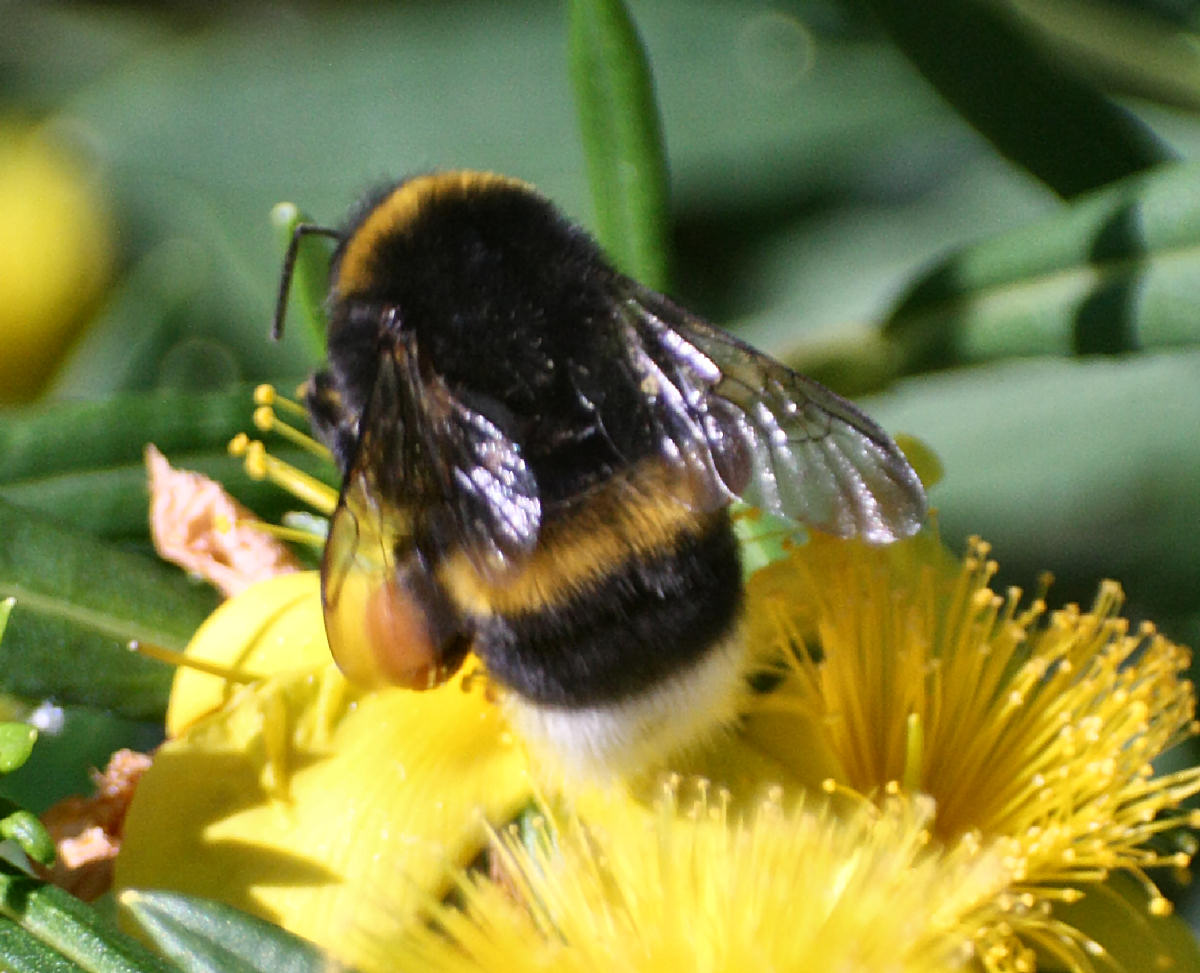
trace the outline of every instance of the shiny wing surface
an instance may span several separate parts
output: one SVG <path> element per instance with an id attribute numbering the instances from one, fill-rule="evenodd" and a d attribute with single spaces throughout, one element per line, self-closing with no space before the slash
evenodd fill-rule
<path id="1" fill-rule="evenodd" d="M 629 333 L 634 373 L 652 402 L 652 414 L 664 456 L 709 486 L 711 494 L 740 498 L 771 513 L 784 515 L 839 537 L 857 536 L 873 543 L 887 543 L 919 531 L 926 512 L 926 497 L 917 475 L 889 436 L 855 406 L 816 382 L 793 371 L 732 336 L 709 325 L 651 291 L 633 286 L 620 303 L 620 319 Z"/>

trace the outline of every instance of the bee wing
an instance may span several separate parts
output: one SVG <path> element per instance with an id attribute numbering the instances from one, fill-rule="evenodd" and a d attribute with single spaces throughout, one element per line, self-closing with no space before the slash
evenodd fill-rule
<path id="1" fill-rule="evenodd" d="M 414 337 L 404 334 L 382 355 L 371 391 L 358 423 L 358 433 L 332 523 L 326 558 L 326 585 L 336 587 L 337 578 L 353 568 L 382 578 L 395 577 L 397 559 L 416 551 L 426 558 L 461 550 L 481 567 L 493 572 L 531 552 L 537 540 L 542 512 L 535 479 L 517 446 L 492 420 L 462 403 L 439 376 L 422 372 Z"/>
<path id="2" fill-rule="evenodd" d="M 322 593 L 327 636 L 335 659 L 349 678 L 361 683 L 401 684 L 419 689 L 438 683 L 458 666 L 469 646 L 470 626 L 448 603 L 431 575 L 431 566 L 441 554 L 462 550 L 481 572 L 497 573 L 533 549 L 541 522 L 537 485 L 516 444 L 489 418 L 463 404 L 439 377 L 422 373 L 414 339 L 402 337 L 382 356 L 375 382 L 359 422 L 358 438 L 331 523 L 322 565 Z"/>
<path id="3" fill-rule="evenodd" d="M 888 435 L 852 404 L 816 382 L 793 371 L 732 336 L 705 323 L 658 294 L 634 285 L 620 302 L 622 323 L 630 331 L 633 369 L 648 396 L 663 456 L 684 468 L 692 479 L 705 485 L 710 496 L 738 497 L 767 511 L 792 518 L 838 537 L 858 536 L 872 543 L 887 543 L 918 531 L 926 513 L 925 495 L 917 475 Z"/>
<path id="4" fill-rule="evenodd" d="M 467 405 L 440 376 L 422 367 L 414 336 L 409 334 L 398 337 L 393 353 L 384 355 L 376 385 L 374 408 L 363 415 L 359 467 L 373 469 L 383 482 L 375 484 L 377 495 L 398 499 L 414 512 L 413 530 L 419 543 L 430 543 L 441 552 L 460 549 L 481 569 L 494 574 L 533 551 L 541 525 L 541 506 L 537 482 L 518 445 L 494 419 Z"/>

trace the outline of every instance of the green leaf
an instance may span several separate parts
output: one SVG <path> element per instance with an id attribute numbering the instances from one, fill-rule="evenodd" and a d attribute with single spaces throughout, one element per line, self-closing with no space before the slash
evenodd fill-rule
<path id="1" fill-rule="evenodd" d="M 218 481 L 263 519 L 275 519 L 298 502 L 272 484 L 250 479 L 241 460 L 228 456 L 227 443 L 236 433 L 252 428 L 253 386 L 239 386 L 223 393 L 191 393 L 169 392 L 121 396 L 99 402 L 64 402 L 6 411 L 0 426 L 0 497 L 108 539 L 148 541 L 148 503 L 143 453 L 147 443 L 156 444 L 175 466 L 204 473 Z M 268 438 L 272 454 L 327 480 L 335 474 L 332 464 L 323 464 L 306 452 Z M 281 385 L 290 392 L 291 380 Z"/>
<path id="2" fill-rule="evenodd" d="M 743 578 L 749 578 L 752 574 L 771 563 L 787 555 L 788 543 L 804 535 L 804 529 L 794 522 L 770 515 L 737 501 L 732 508 L 733 524 L 739 547 Z"/>
<path id="3" fill-rule="evenodd" d="M 141 458 L 105 469 L 27 478 L 0 486 L 0 499 L 51 516 L 65 525 L 79 528 L 106 539 L 149 541 L 147 474 Z M 176 468 L 199 472 L 219 482 L 225 489 L 264 521 L 278 521 L 286 511 L 298 508 L 301 502 L 270 481 L 256 480 L 247 474 L 243 460 L 229 456 L 224 447 L 198 451 L 173 451 L 166 456 Z M 271 455 L 327 481 L 336 474 L 332 464 L 322 464 L 306 452 L 290 447 L 270 446 Z"/>
<path id="4" fill-rule="evenodd" d="M 38 735 L 35 728 L 27 724 L 19 722 L 0 722 L 0 774 L 8 774 L 24 764 L 31 754 Z M 7 599 L 3 604 L 11 607 L 12 599 Z M 4 610 L 3 614 L 7 617 L 8 611 Z M 0 622 L 0 633 L 4 625 Z"/>
<path id="5" fill-rule="evenodd" d="M 38 817 L 31 812 L 20 808 L 0 797 L 0 839 L 14 841 L 28 857 L 45 866 L 52 864 L 55 858 L 56 851 L 54 842 Z"/>
<path id="6" fill-rule="evenodd" d="M 80 966 L 66 958 L 58 951 L 48 946 L 31 933 L 10 920 L 0 918 L 0 968 L 9 973 L 79 973 Z"/>
<path id="7" fill-rule="evenodd" d="M 15 923 L 52 956 L 56 953 L 65 964 L 25 967 L 35 969 L 71 969 L 99 973 L 176 973 L 177 969 L 153 954 L 139 943 L 116 930 L 99 916 L 94 909 L 60 889 L 34 879 L 7 866 L 0 866 L 0 914 Z M 36 955 L 35 943 L 10 934 L 0 937 L 0 949 L 11 945 L 14 951 L 11 959 L 12 967 L 18 969 Z M 0 967 L 9 967 L 10 955 L 0 951 Z"/>
<path id="8" fill-rule="evenodd" d="M 103 470 L 128 461 L 140 463 L 146 443 L 154 443 L 165 453 L 210 448 L 223 451 L 231 436 L 249 426 L 253 409 L 253 385 L 244 385 L 214 393 L 161 392 L 118 396 L 98 401 L 71 401 L 4 410 L 0 430 L 0 484 L 71 472 Z"/>
<path id="9" fill-rule="evenodd" d="M 1031 24 L 1053 49 L 1053 57 L 1069 60 L 1100 82 L 1107 89 L 1194 111 L 1200 108 L 1200 59 L 1197 55 L 1194 29 L 1172 15 L 1166 6 L 1147 4 L 1098 4 L 1090 0 L 1011 0 L 1014 11 Z"/>
<path id="10" fill-rule="evenodd" d="M 1031 585 L 1043 570 L 1054 574 L 1050 600 L 1089 603 L 1102 576 L 1120 580 L 1134 616 L 1156 620 L 1194 610 L 1200 583 L 1200 499 L 1195 488 L 1200 479 L 1200 349 L 1112 358 L 1022 360 L 948 371 L 898 385 L 886 395 L 864 403 L 869 413 L 889 431 L 915 431 L 936 450 L 947 474 L 929 493 L 942 533 L 953 550 L 972 533 L 993 543 L 1003 575 L 998 584 Z"/>
<path id="11" fill-rule="evenodd" d="M 311 943 L 259 918 L 248 915 L 228 905 L 171 892 L 130 890 L 121 894 L 120 900 L 159 949 L 189 973 L 334 973 L 345 968 Z"/>
<path id="12" fill-rule="evenodd" d="M 104 147 L 104 192 L 120 219 L 119 291 L 84 336 L 56 391 L 61 395 L 92 395 L 165 383 L 186 349 L 229 359 L 243 378 L 304 372 L 312 358 L 297 327 L 277 346 L 265 341 L 279 278 L 278 247 L 265 213 L 286 194 L 324 221 L 338 221 L 371 180 L 441 166 L 470 166 L 529 178 L 570 214 L 585 218 L 591 206 L 567 72 L 563 21 L 555 5 L 407 3 L 390 5 L 319 4 L 283 29 L 269 18 L 250 24 L 215 9 L 201 31 L 179 31 L 169 23 L 124 16 L 124 8 L 24 5 L 5 21 L 0 47 L 15 84 L 61 87 L 105 33 L 127 33 L 120 52 L 60 109 L 62 122 L 83 127 Z M 980 144 L 887 43 L 861 35 L 858 14 L 810 17 L 726 0 L 665 0 L 634 5 L 640 33 L 653 53 L 658 98 L 670 136 L 674 204 L 682 220 L 699 221 L 715 258 L 711 266 L 692 266 L 710 311 L 729 306 L 722 320 L 761 306 L 759 246 L 786 220 L 810 217 L 813 198 L 843 200 L 855 218 L 864 191 L 877 200 L 898 159 L 904 160 L 901 191 L 932 185 L 939 191 L 964 171 L 978 172 Z M 799 47 L 781 49 L 771 25 L 790 20 Z M 372 97 L 380 104 L 373 125 L 363 126 L 361 111 Z"/>
<path id="13" fill-rule="evenodd" d="M 163 740 L 162 712 L 157 713 L 157 720 L 134 721 L 94 708 L 58 704 L 33 706 L 26 702 L 22 708 L 40 711 L 36 718 L 48 721 L 53 732 L 42 732 L 38 743 L 35 757 L 13 773 L 0 777 L 0 798 L 7 798 L 21 807 L 40 813 L 66 797 L 94 792 L 95 785 L 90 769 L 105 766 L 115 751 L 124 748 L 145 752 L 153 749 Z"/>
<path id="14" fill-rule="evenodd" d="M 1075 904 L 1055 904 L 1054 917 L 1085 933 L 1103 947 L 1118 970 L 1172 970 L 1183 971 L 1200 969 L 1200 943 L 1184 921 L 1175 915 L 1155 916 L 1150 914 L 1145 888 L 1124 872 L 1112 875 L 1103 885 L 1088 886 L 1084 898 Z"/>
<path id="15" fill-rule="evenodd" d="M 314 362 L 324 360 L 327 324 L 324 306 L 329 286 L 329 269 L 332 250 L 327 238 L 307 234 L 299 240 L 291 273 L 290 284 L 290 294 L 303 313 L 304 335 Z M 293 204 L 285 202 L 276 205 L 271 212 L 271 221 L 276 230 L 282 252 L 286 254 L 291 247 L 297 225 L 313 223 L 312 219 Z M 280 312 L 287 312 L 286 301 Z"/>
<path id="16" fill-rule="evenodd" d="M 568 7 L 568 55 L 597 224 L 597 235 L 619 268 L 652 287 L 664 289 L 668 279 L 668 178 L 660 122 L 648 60 L 634 26 L 621 0 L 570 0 Z"/>
<path id="17" fill-rule="evenodd" d="M 188 581 L 180 572 L 151 557 L 130 553 L 0 500 L 0 597 L 11 596 L 17 601 L 0 647 L 0 690 L 28 699 L 54 698 L 108 709 L 135 718 L 151 718 L 163 712 L 172 672 L 169 666 L 132 654 L 125 646 L 133 639 L 180 650 L 218 601 L 214 591 Z"/>
<path id="18" fill-rule="evenodd" d="M 829 382 L 855 377 L 853 365 L 868 361 L 872 367 L 858 371 L 877 387 L 902 374 L 1015 357 L 1109 353 L 1194 345 L 1200 341 L 1200 219 L 1200 165 L 1178 165 L 1130 179 L 1073 202 L 1048 219 L 1003 234 L 953 253 L 916 282 L 887 318 L 884 334 L 824 356 L 821 347 L 800 347 L 787 359 L 808 373 Z M 861 392 L 862 383 L 839 387 Z"/>
<path id="19" fill-rule="evenodd" d="M 920 4 L 901 0 L 870 0 L 869 4 L 896 43 L 947 100 L 1003 154 L 1019 164 L 1067 199 L 1175 158 L 1172 153 L 1138 120 L 1047 54 L 1007 6 L 985 0 L 925 0 Z"/>

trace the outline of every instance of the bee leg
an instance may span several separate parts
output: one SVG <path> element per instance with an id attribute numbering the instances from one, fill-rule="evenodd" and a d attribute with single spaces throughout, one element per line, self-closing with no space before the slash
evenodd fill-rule
<path id="1" fill-rule="evenodd" d="M 315 373 L 305 384 L 302 390 L 303 400 L 309 415 L 312 429 L 316 438 L 330 449 L 341 473 L 345 475 L 353 456 L 358 430 L 358 417 L 347 410 L 330 372 L 324 370 Z"/>

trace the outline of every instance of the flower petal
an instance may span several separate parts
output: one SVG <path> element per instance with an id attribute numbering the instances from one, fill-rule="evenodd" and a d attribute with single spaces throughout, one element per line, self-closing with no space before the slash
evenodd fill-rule
<path id="1" fill-rule="evenodd" d="M 486 840 L 481 819 L 496 824 L 509 820 L 531 798 L 523 751 L 510 740 L 498 709 L 485 696 L 477 681 L 465 687 L 462 677 L 428 693 L 391 690 L 363 694 L 351 688 L 331 664 L 319 670 L 278 676 L 241 690 L 227 706 L 163 746 L 141 782 L 126 821 L 125 842 L 115 871 L 117 888 L 164 888 L 218 899 L 264 917 L 317 942 L 366 973 L 383 968 L 378 949 L 411 925 L 418 906 L 446 891 L 450 866 L 466 866 Z"/>
<path id="2" fill-rule="evenodd" d="M 238 682 L 247 682 L 283 672 L 309 670 L 328 664 L 330 657 L 324 633 L 318 572 L 309 571 L 278 575 L 258 583 L 220 605 L 195 633 L 185 653 L 189 659 L 238 676 L 236 681 L 199 669 L 182 666 L 176 671 L 165 723 L 168 736 L 177 737 L 192 723 L 230 701 Z"/>

